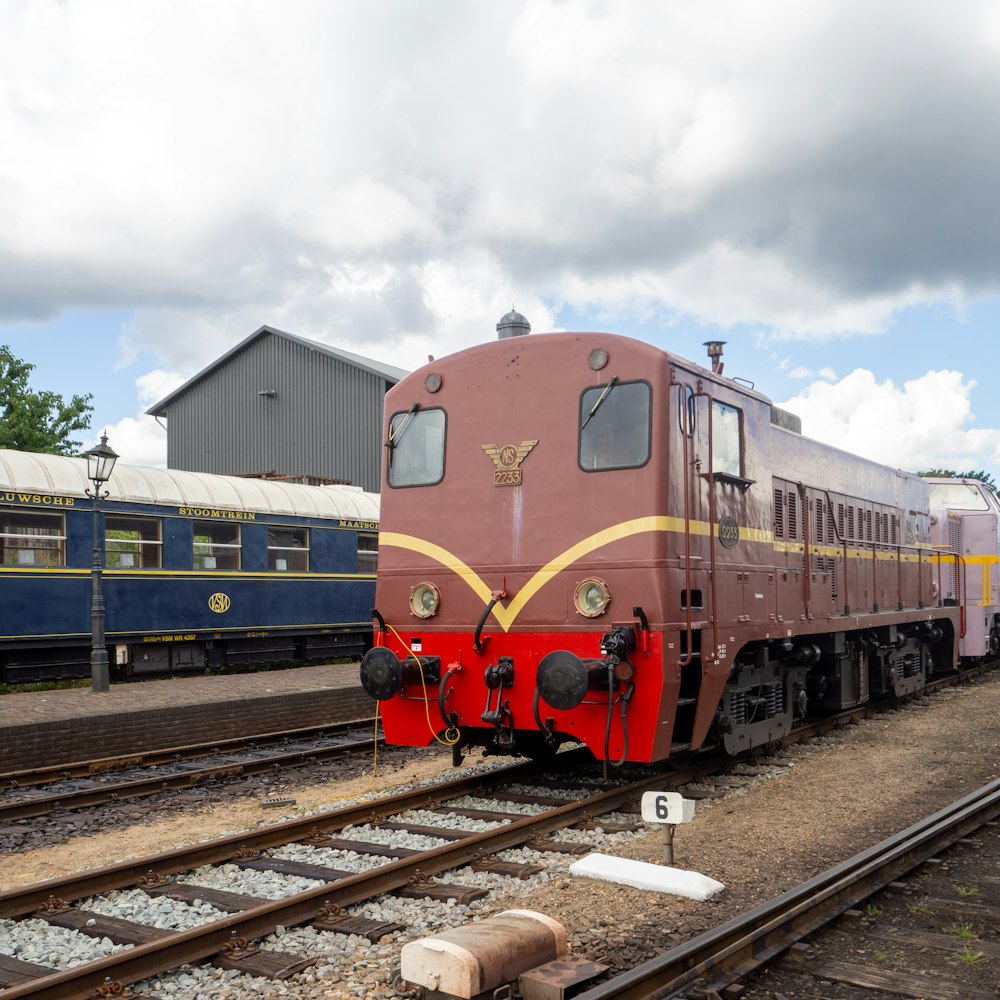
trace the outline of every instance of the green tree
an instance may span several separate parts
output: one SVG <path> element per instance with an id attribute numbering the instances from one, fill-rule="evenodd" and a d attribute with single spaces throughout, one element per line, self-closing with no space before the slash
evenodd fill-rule
<path id="1" fill-rule="evenodd" d="M 935 469 L 916 472 L 916 475 L 923 477 L 946 478 L 956 478 L 975 479 L 981 481 L 992 489 L 996 491 L 998 487 L 992 475 L 983 470 L 972 470 L 964 472 L 957 472 L 953 470 Z"/>
<path id="2" fill-rule="evenodd" d="M 88 429 L 93 408 L 90 404 L 91 394 L 84 396 L 74 395 L 68 403 L 59 394 L 49 391 L 35 392 L 29 385 L 29 377 L 35 366 L 16 357 L 5 344 L 0 349 L 0 448 L 53 454 L 74 455 L 80 453 L 80 441 L 69 439 L 72 433 Z"/>

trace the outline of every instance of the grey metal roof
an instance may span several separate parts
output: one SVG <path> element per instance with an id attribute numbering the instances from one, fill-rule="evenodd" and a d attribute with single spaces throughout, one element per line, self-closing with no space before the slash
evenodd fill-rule
<path id="1" fill-rule="evenodd" d="M 256 511 L 268 513 L 354 519 L 373 521 L 379 518 L 379 496 L 353 486 L 313 486 L 249 478 L 117 464 L 106 487 L 111 499 L 121 501 Z M 16 493 L 83 497 L 92 484 L 87 478 L 87 461 L 81 458 L 0 449 L 0 490 Z"/>
<path id="2" fill-rule="evenodd" d="M 145 411 L 149 416 L 166 416 L 167 407 L 179 396 L 184 393 L 254 341 L 268 335 L 284 339 L 313 350 L 318 351 L 384 378 L 394 384 L 409 374 L 408 371 L 294 335 L 263 324 L 259 329 L 239 343 L 153 406 Z"/>

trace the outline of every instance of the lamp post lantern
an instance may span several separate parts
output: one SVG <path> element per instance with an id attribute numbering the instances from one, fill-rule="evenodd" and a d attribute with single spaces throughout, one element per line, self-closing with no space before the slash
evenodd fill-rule
<path id="1" fill-rule="evenodd" d="M 87 475 L 94 485 L 93 492 L 85 490 L 86 494 L 92 498 L 93 520 L 93 546 L 91 624 L 92 637 L 91 648 L 91 663 L 92 691 L 96 693 L 108 692 L 109 688 L 109 667 L 104 635 L 105 610 L 101 587 L 102 561 L 102 539 L 100 529 L 100 501 L 109 495 L 108 491 L 101 492 L 103 486 L 110 478 L 118 455 L 107 445 L 107 434 L 102 434 L 100 443 L 86 452 L 88 467 Z"/>

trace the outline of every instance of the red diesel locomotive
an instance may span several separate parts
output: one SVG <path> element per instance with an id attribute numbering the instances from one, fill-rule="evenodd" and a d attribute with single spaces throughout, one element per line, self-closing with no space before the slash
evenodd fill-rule
<path id="1" fill-rule="evenodd" d="M 926 484 L 921 479 L 806 439 L 794 418 L 748 386 L 722 375 L 721 341 L 709 344 L 712 371 L 635 340 L 599 332 L 509 336 L 432 362 L 396 385 L 387 395 L 375 647 L 362 660 L 361 683 L 379 703 L 387 742 L 421 746 L 435 740 L 455 747 L 484 746 L 487 752 L 537 754 L 572 739 L 610 763 L 648 762 L 720 742 L 732 753 L 779 739 L 802 717 L 842 710 L 884 692 L 916 693 L 930 673 L 957 666 L 958 608 L 938 606 Z"/>

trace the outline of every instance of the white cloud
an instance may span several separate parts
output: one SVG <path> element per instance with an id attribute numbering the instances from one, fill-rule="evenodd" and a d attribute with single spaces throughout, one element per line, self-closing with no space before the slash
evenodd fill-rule
<path id="1" fill-rule="evenodd" d="M 805 435 L 881 463 L 912 471 L 943 466 L 958 471 L 982 467 L 984 455 L 1000 463 L 1000 428 L 975 428 L 970 396 L 977 383 L 954 370 L 931 371 L 898 387 L 890 378 L 880 382 L 871 371 L 859 368 L 835 383 L 815 382 L 780 406 L 800 416 Z"/>
<path id="2" fill-rule="evenodd" d="M 133 466 L 154 467 L 166 467 L 167 451 L 167 440 L 166 431 L 157 424 L 152 417 L 140 415 L 134 418 L 127 417 L 103 429 L 108 437 L 110 446 L 119 454 L 121 463 Z"/>
<path id="3" fill-rule="evenodd" d="M 987 0 L 946 8 L 933 0 L 877 5 L 860 0 L 579 3 L 523 0 L 358 3 L 166 0 L 65 3 L 0 0 L 0 121 L 4 122 L 0 180 L 0 323 L 49 318 L 71 308 L 132 311 L 135 318 L 122 336 L 120 365 L 145 357 L 164 370 L 193 374 L 264 323 L 407 368 L 493 336 L 496 319 L 513 304 L 540 330 L 553 327 L 562 306 L 596 315 L 674 323 L 686 316 L 725 329 L 754 329 L 767 344 L 886 332 L 902 310 L 939 301 L 959 310 L 978 296 L 1000 293 L 1000 245 L 993 220 L 1000 189 L 1000 145 L 983 141 L 1000 127 L 997 7 Z"/>
<path id="4" fill-rule="evenodd" d="M 85 442 L 84 449 L 96 443 L 101 433 L 107 434 L 111 446 L 119 455 L 121 461 L 129 465 L 153 467 L 165 467 L 167 463 L 167 436 L 165 427 L 143 411 L 180 386 L 186 379 L 174 373 L 154 369 L 136 379 L 136 395 L 143 410 L 134 417 L 127 417 L 98 429 L 93 441 Z"/>
<path id="5" fill-rule="evenodd" d="M 818 378 L 830 381 L 835 381 L 837 377 L 835 372 L 832 368 L 826 367 L 816 370 L 811 368 L 798 366 L 787 371 L 788 377 L 795 380 L 803 380 L 813 378 Z"/>
<path id="6" fill-rule="evenodd" d="M 386 339 L 404 338 L 440 319 L 424 302 L 430 261 L 461 269 L 470 256 L 492 254 L 498 278 L 522 294 L 580 305 L 667 309 L 723 324 L 756 322 L 799 336 L 882 329 L 897 309 L 996 282 L 992 232 L 978 192 L 995 187 L 1000 150 L 974 140 L 995 127 L 1000 71 L 986 37 L 991 5 L 971 2 L 961 16 L 924 1 L 900 7 L 822 0 L 807 6 L 787 0 L 751 5 L 731 0 L 705 7 L 625 1 L 609 6 L 529 0 L 481 5 L 445 2 L 416 10 L 412 4 L 204 4 L 193 2 L 30 4 L 0 0 L 0 108 L 7 122 L 0 176 L 1 254 L 10 283 L 0 300 L 11 317 L 42 315 L 76 303 L 176 310 L 220 321 L 239 309 L 308 311 L 314 301 L 357 327 L 371 316 L 361 288 L 378 274 L 384 287 L 410 283 L 418 290 Z M 942 229 L 936 156 L 948 153 L 950 224 Z M 161 357 L 172 365 L 186 353 L 166 339 Z M 928 64 L 935 67 L 934 90 L 926 90 Z"/>

